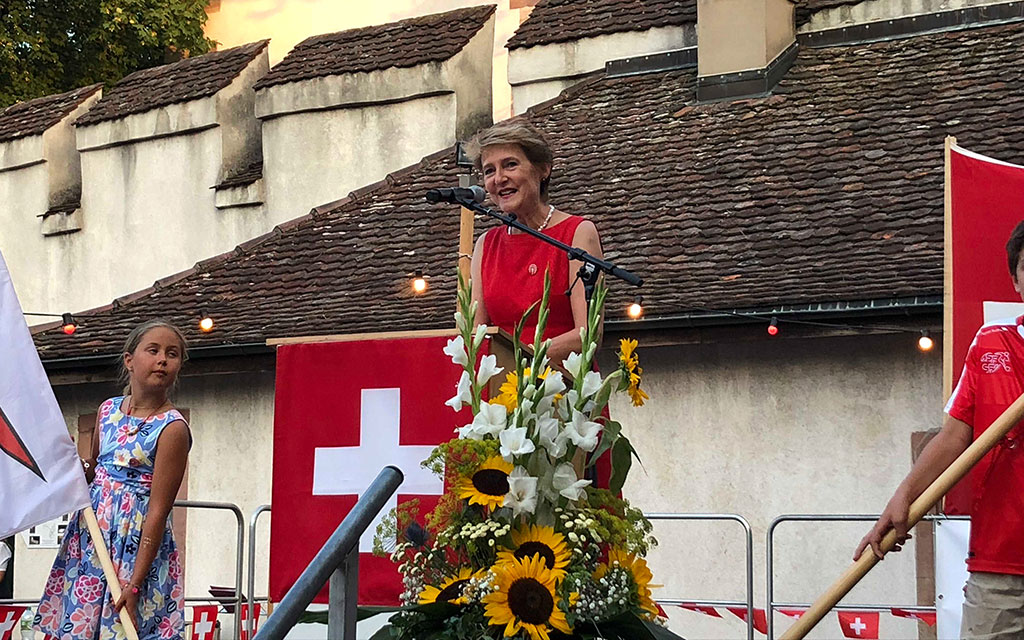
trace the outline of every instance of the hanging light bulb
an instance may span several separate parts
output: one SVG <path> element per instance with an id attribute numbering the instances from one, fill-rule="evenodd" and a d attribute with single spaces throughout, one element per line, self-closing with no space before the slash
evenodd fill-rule
<path id="1" fill-rule="evenodd" d="M 644 311 L 642 304 L 642 297 L 637 296 L 632 303 L 628 306 L 627 311 L 628 316 L 633 319 L 639 319 L 643 315 Z"/>
<path id="2" fill-rule="evenodd" d="M 426 291 L 428 285 L 425 277 L 422 271 L 417 271 L 412 281 L 412 289 L 417 294 L 421 294 Z"/>
<path id="3" fill-rule="evenodd" d="M 215 323 L 212 317 L 202 314 L 201 320 L 200 320 L 198 325 L 201 332 L 206 333 L 212 332 L 215 326 Z"/>
<path id="4" fill-rule="evenodd" d="M 70 313 L 64 313 L 62 316 L 62 331 L 67 335 L 73 335 L 77 329 L 77 324 L 72 314 Z"/>
<path id="5" fill-rule="evenodd" d="M 933 349 L 934 345 L 934 340 L 930 336 L 928 330 L 923 330 L 920 332 L 920 336 L 918 340 L 918 348 L 923 352 L 927 352 Z"/>
<path id="6" fill-rule="evenodd" d="M 767 333 L 771 336 L 775 336 L 779 334 L 780 328 L 779 329 L 777 318 L 773 316 L 767 329 Z"/>

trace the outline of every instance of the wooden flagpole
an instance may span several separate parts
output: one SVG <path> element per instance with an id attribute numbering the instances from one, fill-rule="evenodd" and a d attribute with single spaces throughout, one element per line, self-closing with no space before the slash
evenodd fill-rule
<path id="1" fill-rule="evenodd" d="M 943 398 L 947 398 L 951 395 L 953 386 L 953 338 L 954 334 L 953 319 L 953 286 L 952 263 L 952 195 L 951 172 L 951 148 L 956 145 L 956 138 L 952 136 L 947 136 L 944 141 L 944 281 L 943 304 L 944 311 L 943 326 Z"/>
<path id="2" fill-rule="evenodd" d="M 91 505 L 87 505 L 81 512 L 91 536 L 96 554 L 100 561 L 112 598 L 115 603 L 121 598 L 122 592 L 119 580 L 105 543 L 94 511 Z M 127 636 L 129 640 L 139 640 L 137 632 L 133 624 L 128 609 L 124 607 L 119 611 L 119 616 Z"/>
<path id="3" fill-rule="evenodd" d="M 475 220 L 473 211 L 465 207 L 461 207 L 458 266 L 459 270 L 464 280 L 469 281 L 471 274 L 470 269 L 473 250 L 473 241 Z M 460 188 L 469 188 L 472 178 L 470 175 L 459 175 Z"/>
<path id="4" fill-rule="evenodd" d="M 959 481 L 1024 418 L 1024 394 L 1022 394 L 911 504 L 908 516 L 908 530 L 917 524 L 940 499 Z M 869 545 L 861 555 L 814 603 L 780 638 L 780 640 L 799 640 L 805 637 L 817 624 L 877 563 L 878 559 Z M 895 530 L 890 529 L 881 542 L 881 550 L 886 553 L 895 546 L 896 536 Z"/>

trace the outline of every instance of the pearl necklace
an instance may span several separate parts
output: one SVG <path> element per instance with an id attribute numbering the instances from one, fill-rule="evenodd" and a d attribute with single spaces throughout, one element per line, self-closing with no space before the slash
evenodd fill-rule
<path id="1" fill-rule="evenodd" d="M 549 205 L 549 210 L 545 219 L 541 225 L 536 229 L 537 233 L 543 231 L 548 225 L 550 221 L 555 210 L 555 208 L 553 205 Z M 505 227 L 508 235 L 512 235 L 512 227 Z"/>

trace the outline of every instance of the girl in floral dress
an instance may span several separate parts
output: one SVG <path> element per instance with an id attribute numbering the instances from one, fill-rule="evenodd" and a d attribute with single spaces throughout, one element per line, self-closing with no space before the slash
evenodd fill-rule
<path id="1" fill-rule="evenodd" d="M 167 397 L 187 356 L 187 344 L 179 329 L 158 320 L 138 325 L 127 338 L 123 354 L 123 379 L 127 380 L 126 396 L 111 398 L 100 405 L 92 446 L 93 458 L 82 460 L 90 486 L 92 505 L 123 591 L 120 599 L 113 601 L 89 532 L 79 513 L 72 519 L 46 585 L 33 626 L 48 636 L 62 640 L 122 639 L 127 637 L 117 613 L 126 607 L 141 640 L 182 638 L 184 627 L 184 604 L 181 564 L 171 530 L 170 513 L 185 470 L 192 438 L 187 423 Z"/>

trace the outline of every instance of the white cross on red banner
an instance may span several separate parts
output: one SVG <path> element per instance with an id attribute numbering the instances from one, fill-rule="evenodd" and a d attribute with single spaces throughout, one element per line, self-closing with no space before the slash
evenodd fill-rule
<path id="1" fill-rule="evenodd" d="M 879 636 L 879 612 L 847 611 L 839 611 L 837 613 L 841 629 L 845 637 L 849 638 L 877 640 Z"/>
<path id="2" fill-rule="evenodd" d="M 14 630 L 19 627 L 21 618 L 26 608 L 13 606 L 0 606 L 0 640 L 11 640 Z"/>
<path id="3" fill-rule="evenodd" d="M 193 606 L 192 631 L 191 640 L 213 640 L 217 621 L 218 605 Z"/>

